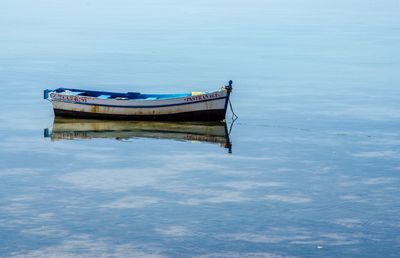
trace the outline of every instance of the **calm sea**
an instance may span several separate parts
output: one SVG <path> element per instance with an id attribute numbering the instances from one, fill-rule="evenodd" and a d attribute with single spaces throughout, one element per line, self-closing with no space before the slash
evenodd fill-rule
<path id="1" fill-rule="evenodd" d="M 396 0 L 369 1 L 365 0 L 267 0 L 139 1 L 117 0 L 54 1 L 46 0 L 22 1 L 2 0 L 0 6 L 0 179 L 0 257 L 267 257 L 271 258 L 306 257 L 400 257 L 400 2 Z M 227 148 L 224 126 L 218 127 L 191 125 L 55 121 L 50 103 L 42 99 L 42 89 L 68 87 L 118 91 L 136 91 L 148 93 L 169 93 L 193 91 L 214 91 L 231 79 L 235 82 L 231 103 L 239 117 L 233 125 L 229 135 L 232 153 Z M 227 131 L 233 123 L 228 113 Z"/>

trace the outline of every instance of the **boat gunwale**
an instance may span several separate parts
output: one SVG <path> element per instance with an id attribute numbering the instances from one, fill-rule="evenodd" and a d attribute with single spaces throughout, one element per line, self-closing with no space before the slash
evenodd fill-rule
<path id="1" fill-rule="evenodd" d="M 210 92 L 200 92 L 201 94 L 192 95 L 194 92 L 189 93 L 161 94 L 143 94 L 139 92 L 125 92 L 127 93 L 117 92 L 99 91 L 78 89 L 68 88 L 59 88 L 49 91 L 52 93 L 69 96 L 79 97 L 83 97 L 91 99 L 106 100 L 111 101 L 115 100 L 120 101 L 138 101 L 142 102 L 147 101 L 158 101 L 171 100 L 182 99 L 190 97 L 205 95 L 216 93 L 225 91 L 222 89 Z M 99 96 L 70 94 L 65 91 L 91 94 L 95 94 Z M 146 96 L 146 98 L 130 98 L 129 95 L 133 95 Z M 98 97 L 102 95 L 109 95 L 109 98 L 103 99 Z M 155 99 L 147 99 L 149 98 L 153 98 L 155 97 L 162 97 Z M 118 97 L 125 97 L 119 100 Z M 167 96 L 171 96 L 167 98 L 161 98 Z"/>

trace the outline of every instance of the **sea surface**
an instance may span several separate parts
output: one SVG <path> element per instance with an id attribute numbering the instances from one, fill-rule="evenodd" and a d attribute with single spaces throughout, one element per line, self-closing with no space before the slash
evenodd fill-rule
<path id="1" fill-rule="evenodd" d="M 252 0 L 154 1 L 102 0 L 68 1 L 54 0 L 0 0 L 0 257 L 263 257 L 274 258 L 309 257 L 400 257 L 400 0 Z M 64 87 L 117 91 L 137 91 L 147 93 L 171 93 L 217 90 L 229 81 L 233 80 L 232 106 L 239 117 L 234 123 L 229 110 L 226 124 L 217 126 L 182 124 L 127 123 L 96 121 L 54 120 L 51 104 L 43 99 L 43 90 Z"/>

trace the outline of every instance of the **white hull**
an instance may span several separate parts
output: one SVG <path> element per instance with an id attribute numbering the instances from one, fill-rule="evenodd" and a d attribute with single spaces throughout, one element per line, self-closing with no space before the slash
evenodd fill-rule
<path id="1" fill-rule="evenodd" d="M 111 118 L 124 119 L 122 118 L 147 119 L 155 120 L 160 119 L 172 120 L 176 118 L 179 120 L 183 119 L 194 120 L 223 120 L 225 116 L 227 104 L 229 96 L 229 92 L 224 89 L 219 91 L 193 96 L 179 98 L 159 100 L 134 100 L 112 99 L 101 99 L 94 97 L 67 95 L 69 94 L 53 92 L 49 93 L 49 99 L 52 103 L 55 113 L 59 115 L 90 117 Z"/>

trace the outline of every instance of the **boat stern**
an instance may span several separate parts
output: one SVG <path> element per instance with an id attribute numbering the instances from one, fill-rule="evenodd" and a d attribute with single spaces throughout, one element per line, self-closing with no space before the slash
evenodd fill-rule
<path id="1" fill-rule="evenodd" d="M 43 98 L 46 100 L 50 100 L 49 95 L 53 90 L 45 89 L 43 92 Z"/>

